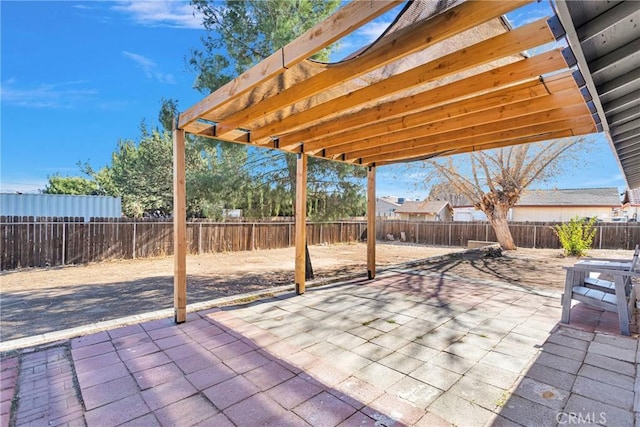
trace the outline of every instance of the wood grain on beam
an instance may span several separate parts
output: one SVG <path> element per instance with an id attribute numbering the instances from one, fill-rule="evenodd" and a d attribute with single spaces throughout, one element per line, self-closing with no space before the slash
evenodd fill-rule
<path id="1" fill-rule="evenodd" d="M 582 95 L 576 90 L 569 89 L 558 93 L 493 108 L 462 116 L 421 125 L 418 116 L 410 123 L 412 127 L 398 131 L 325 149 L 325 156 L 344 154 L 346 160 L 362 157 L 365 153 L 378 152 L 387 152 L 391 146 L 396 147 L 404 141 L 425 137 L 434 137 L 439 134 L 453 132 L 463 135 L 467 129 L 474 129 L 481 128 L 486 129 L 504 126 L 504 122 L 533 115 L 537 117 L 529 120 L 544 117 L 537 113 L 576 105 L 582 107 L 581 111 L 585 111 Z"/>
<path id="2" fill-rule="evenodd" d="M 371 136 L 402 128 L 404 116 L 428 112 L 430 118 L 434 121 L 466 114 L 499 105 L 505 105 L 525 99 L 548 95 L 546 87 L 538 80 L 529 80 L 514 87 L 510 87 L 491 92 L 485 92 L 473 97 L 451 102 L 431 108 L 409 107 L 406 98 L 386 103 L 372 109 L 365 110 L 342 117 L 337 121 L 312 126 L 280 137 L 280 143 L 283 148 L 294 147 L 299 144 L 292 141 L 304 141 L 306 152 L 315 152 L 322 149 L 354 140 L 353 134 L 367 128 Z M 424 96 L 428 106 L 432 105 L 430 96 Z M 424 94 L 412 95 L 413 99 Z"/>
<path id="3" fill-rule="evenodd" d="M 535 99 L 540 99 L 540 105 L 544 104 L 540 98 L 548 98 L 549 94 L 542 82 L 533 87 L 524 87 L 523 89 L 509 88 L 467 99 L 402 117 L 369 125 L 350 132 L 332 136 L 329 142 L 320 141 L 305 143 L 305 150 L 311 153 L 318 145 L 322 148 L 325 156 L 330 157 L 338 155 L 354 149 L 370 146 L 371 142 L 379 138 L 383 142 L 387 136 L 397 141 L 405 139 L 403 135 L 414 137 L 414 133 L 426 133 L 421 129 L 411 130 L 416 127 L 423 127 L 453 120 L 468 117 L 472 120 L 479 117 L 483 119 L 481 113 L 486 111 L 487 115 L 495 116 L 497 112 L 504 112 L 510 105 L 515 108 Z"/>
<path id="4" fill-rule="evenodd" d="M 368 167 L 367 174 L 367 261 L 368 279 L 370 280 L 375 278 L 376 272 L 376 208 L 376 186 L 375 181 L 376 167 L 374 165 Z"/>
<path id="5" fill-rule="evenodd" d="M 538 81 L 510 87 L 493 92 L 485 93 L 475 97 L 465 99 L 431 109 L 387 120 L 377 121 L 373 123 L 364 123 L 361 127 L 334 134 L 321 140 L 315 139 L 304 144 L 305 151 L 309 153 L 325 150 L 323 155 L 328 157 L 343 153 L 341 144 L 357 144 L 355 141 L 373 138 L 377 136 L 381 137 L 381 143 L 387 135 L 398 141 L 397 132 L 404 130 L 408 132 L 413 128 L 464 117 L 477 118 L 479 123 L 487 120 L 479 114 L 484 110 L 490 117 L 496 117 L 496 113 L 506 112 L 510 108 L 518 108 L 522 110 L 530 107 L 533 112 L 582 102 L 582 98 L 572 77 L 568 75 L 565 79 L 555 81 L 550 85 L 545 85 Z M 555 95 L 548 99 L 549 86 L 553 87 L 551 93 Z M 548 103 L 545 107 L 543 99 L 545 95 Z M 567 95 L 566 99 L 560 98 Z"/>
<path id="6" fill-rule="evenodd" d="M 495 129 L 491 132 L 484 132 L 477 134 L 468 135 L 464 137 L 456 137 L 453 132 L 449 135 L 443 135 L 439 138 L 422 138 L 409 142 L 403 147 L 398 147 L 396 151 L 380 154 L 376 154 L 358 159 L 364 165 L 375 163 L 402 160 L 400 159 L 427 155 L 442 152 L 449 152 L 471 146 L 492 143 L 499 141 L 514 140 L 530 136 L 575 128 L 592 124 L 591 115 L 586 115 L 573 117 L 569 115 L 563 115 L 558 113 L 540 122 L 535 120 L 519 121 L 515 123 L 505 123 L 503 130 Z"/>
<path id="7" fill-rule="evenodd" d="M 317 135 L 318 139 L 330 142 L 329 134 L 364 123 L 368 123 L 388 117 L 401 116 L 406 111 L 422 110 L 449 103 L 459 99 L 510 86 L 525 81 L 538 80 L 540 75 L 555 71 L 566 67 L 566 63 L 559 48 L 539 55 L 444 85 L 395 101 L 385 103 L 342 117 L 338 120 L 331 121 L 308 127 L 310 131 L 305 134 L 300 133 L 291 135 L 285 134 L 280 137 L 281 146 L 289 148 L 313 135 Z M 268 127 L 252 130 L 253 139 L 258 141 Z M 313 143 L 306 149 L 313 150 L 324 148 L 322 144 Z"/>
<path id="8" fill-rule="evenodd" d="M 295 206 L 295 284 L 296 292 L 298 295 L 305 293 L 306 267 L 305 249 L 306 245 L 306 204 L 307 170 L 307 154 L 298 154 L 297 158 Z"/>
<path id="9" fill-rule="evenodd" d="M 546 20 L 540 20 L 515 30 L 504 33 L 451 53 L 435 60 L 371 84 L 300 112 L 291 115 L 268 126 L 270 134 L 258 131 L 254 132 L 256 138 L 278 135 L 288 129 L 304 126 L 326 116 L 334 115 L 338 112 L 350 109 L 416 87 L 498 60 L 554 40 L 553 35 L 548 26 Z M 242 111 L 244 120 L 248 122 L 264 116 L 265 109 L 261 108 L 263 102 Z M 332 68 L 315 77 L 330 76 L 335 72 Z M 362 74 L 355 71 L 346 74 L 345 78 Z M 247 112 L 251 108 L 255 109 L 256 115 L 252 116 Z M 422 34 L 415 34 L 414 37 L 421 38 Z M 303 85 L 306 89 L 309 80 Z"/>
<path id="10" fill-rule="evenodd" d="M 451 152 L 451 155 L 467 153 L 499 148 L 505 148 L 511 146 L 530 143 L 549 141 L 555 139 L 564 138 L 573 136 L 573 133 L 571 129 L 566 129 L 564 130 L 554 131 L 546 133 L 524 137 L 511 140 L 504 141 L 486 144 L 480 144 L 462 148 Z"/>
<path id="11" fill-rule="evenodd" d="M 354 1 L 341 8 L 328 18 L 312 27 L 302 35 L 241 75 L 220 88 L 181 114 L 178 126 L 181 128 L 214 109 L 223 105 L 267 80 L 309 57 L 387 11 L 396 6 L 400 1 L 393 0 L 389 1 Z"/>
<path id="12" fill-rule="evenodd" d="M 229 126 L 240 126 L 273 113 L 278 110 L 324 91 L 402 58 L 490 20 L 496 18 L 529 2 L 517 0 L 496 2 L 474 1 L 467 1 L 427 20 L 420 21 L 399 30 L 382 39 L 363 54 L 353 59 L 333 65 L 326 70 L 305 80 L 304 84 L 288 88 L 269 98 L 246 108 L 225 118 L 222 122 Z M 280 132 L 276 132 L 265 136 L 278 135 Z"/>
<path id="13" fill-rule="evenodd" d="M 185 136 L 185 131 L 178 129 L 173 131 L 173 168 L 174 174 L 173 181 L 174 201 L 173 199 L 174 245 L 174 319 L 176 323 L 182 323 L 186 321 L 186 254 L 187 248 L 186 225 L 186 180 L 185 169 L 186 165 Z"/>
<path id="14" fill-rule="evenodd" d="M 540 142 L 560 138 L 569 137 L 573 135 L 571 130 L 560 130 L 562 131 L 557 131 L 509 140 L 485 144 L 474 145 L 455 150 L 447 151 L 445 155 L 461 154 L 499 148 L 528 143 Z M 386 161 L 378 163 L 379 166 L 403 163 L 406 161 L 404 160 L 396 160 L 394 161 Z M 421 161 L 421 157 L 425 157 L 425 155 L 414 158 Z"/>

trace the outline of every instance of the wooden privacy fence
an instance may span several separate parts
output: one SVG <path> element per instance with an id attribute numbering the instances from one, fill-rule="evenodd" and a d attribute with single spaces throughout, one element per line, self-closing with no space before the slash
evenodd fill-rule
<path id="1" fill-rule="evenodd" d="M 397 220 L 384 220 L 376 222 L 377 240 L 387 240 L 387 235 L 392 234 L 395 241 L 400 239 L 403 231 L 406 241 L 419 244 L 453 246 L 466 246 L 469 240 L 496 241 L 496 236 L 491 225 L 486 222 L 428 222 Z M 526 248 L 542 248 L 557 249 L 561 248 L 558 238 L 554 232 L 554 226 L 562 223 L 556 222 L 510 222 L 509 226 L 516 246 Z M 596 223 L 596 234 L 593 247 L 597 249 L 633 249 L 636 244 L 640 242 L 640 223 L 631 222 L 627 223 Z"/>
<path id="2" fill-rule="evenodd" d="M 2 245 L 1 270 L 8 270 L 26 267 L 39 267 L 96 262 L 114 259 L 129 259 L 173 255 L 173 224 L 170 219 L 152 220 L 131 220 L 92 218 L 91 222 L 84 222 L 83 218 L 56 218 L 4 217 L 0 218 L 0 241 Z M 192 254 L 283 248 L 294 245 L 295 226 L 293 222 L 224 222 L 192 221 L 187 223 L 188 252 Z M 309 244 L 351 242 L 359 240 L 366 227 L 366 222 L 344 222 L 307 223 L 307 240 Z"/>
<path id="3" fill-rule="evenodd" d="M 173 223 L 166 219 L 154 220 L 106 219 L 94 218 L 88 223 L 79 218 L 0 217 L 1 269 L 8 270 L 25 267 L 37 267 L 87 263 L 115 259 L 129 259 L 171 255 L 173 251 Z M 224 222 L 192 221 L 187 224 L 188 251 L 192 254 L 283 248 L 293 246 L 295 230 L 294 222 Z M 492 226 L 484 222 L 420 222 L 382 219 L 377 222 L 377 240 L 386 240 L 389 234 L 399 241 L 403 232 L 407 242 L 429 245 L 466 246 L 468 240 L 496 241 Z M 307 240 L 309 244 L 349 242 L 361 240 L 366 234 L 366 221 L 307 223 Z M 602 249 L 632 249 L 640 240 L 640 225 L 636 223 L 598 223 L 594 247 Z M 559 242 L 552 229 L 556 223 L 509 223 L 516 246 L 535 248 L 560 248 Z"/>

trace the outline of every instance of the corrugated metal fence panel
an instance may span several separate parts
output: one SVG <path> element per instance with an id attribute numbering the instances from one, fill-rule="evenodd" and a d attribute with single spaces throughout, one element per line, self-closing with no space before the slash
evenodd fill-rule
<path id="1" fill-rule="evenodd" d="M 120 197 L 101 196 L 69 195 L 27 194 L 1 193 L 0 198 L 0 215 L 7 216 L 18 216 L 23 217 L 27 216 L 42 217 L 83 217 L 86 222 L 92 217 L 115 218 L 120 218 L 122 213 Z"/>

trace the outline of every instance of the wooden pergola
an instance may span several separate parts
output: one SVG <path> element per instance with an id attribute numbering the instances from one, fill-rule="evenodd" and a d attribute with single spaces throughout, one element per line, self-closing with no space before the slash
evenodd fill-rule
<path id="1" fill-rule="evenodd" d="M 368 228 L 367 251 L 368 278 L 375 278 L 375 171 L 378 166 L 591 133 L 597 130 L 588 93 L 576 79 L 570 50 L 558 48 L 532 55 L 526 54 L 556 40 L 557 18 L 542 19 L 513 29 L 502 16 L 524 5 L 530 1 L 465 1 L 445 10 L 437 9 L 442 2 L 417 1 L 408 3 L 396 20 L 377 41 L 338 63 L 324 64 L 307 59 L 319 51 L 401 3 L 397 1 L 356 0 L 348 4 L 291 43 L 179 115 L 174 132 L 174 303 L 177 323 L 186 321 L 186 253 L 185 132 L 226 141 L 286 151 L 297 155 L 297 173 L 295 215 L 295 291 L 301 295 L 305 290 L 306 173 L 308 155 L 367 167 Z"/>

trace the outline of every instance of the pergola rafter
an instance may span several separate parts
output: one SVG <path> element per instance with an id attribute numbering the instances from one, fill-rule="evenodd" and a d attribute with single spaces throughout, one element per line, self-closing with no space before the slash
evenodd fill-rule
<path id="1" fill-rule="evenodd" d="M 258 118 L 263 117 L 340 85 L 346 81 L 355 79 L 367 73 L 385 66 L 451 37 L 489 21 L 529 2 L 529 0 L 496 1 L 490 8 L 478 2 L 465 2 L 428 20 L 419 21 L 406 27 L 399 29 L 375 44 L 364 53 L 350 60 L 335 65 L 323 66 L 320 72 L 304 80 L 304 85 L 296 84 L 279 91 L 272 96 L 233 113 L 221 120 L 215 115 L 204 115 L 205 119 L 217 121 L 227 129 L 244 126 Z M 294 74 L 299 70 L 293 69 L 283 73 L 285 80 L 288 74 Z M 305 114 L 327 114 L 319 112 L 307 113 L 310 109 L 305 107 Z M 306 116 L 297 118 L 304 122 Z M 224 132 L 218 132 L 224 137 Z"/>
<path id="2" fill-rule="evenodd" d="M 304 205 L 307 155 L 365 166 L 368 170 L 368 276 L 375 278 L 375 170 L 383 165 L 590 133 L 596 130 L 593 111 L 570 70 L 572 57 L 561 49 L 551 49 L 531 56 L 527 53 L 554 41 L 559 35 L 546 18 L 513 29 L 501 16 L 530 1 L 458 1 L 450 9 L 440 10 L 441 2 L 412 2 L 376 42 L 337 64 L 322 64 L 305 59 L 394 6 L 399 2 L 356 0 L 256 66 L 180 114 L 175 128 L 197 135 L 259 147 L 283 150 L 298 155 L 296 215 L 296 291 L 304 293 Z M 184 292 L 185 277 L 181 263 L 176 262 L 176 292 Z M 176 184 L 176 208 L 182 208 L 184 194 Z M 176 246 L 176 258 L 186 257 L 183 248 Z M 176 321 L 183 321 L 181 307 L 176 306 Z M 184 298 L 176 298 L 176 304 L 184 304 Z M 176 235 L 176 244 L 185 237 Z"/>
<path id="3" fill-rule="evenodd" d="M 369 137 L 369 132 L 362 134 L 350 135 L 349 142 L 343 144 L 322 146 L 326 157 L 342 155 L 344 160 L 349 160 L 360 157 L 368 152 L 376 152 L 380 150 L 384 150 L 384 146 L 421 137 L 434 135 L 451 131 L 454 140 L 457 136 L 464 137 L 469 127 L 475 126 L 479 123 L 485 124 L 498 122 L 503 125 L 513 118 L 529 116 L 545 111 L 576 104 L 583 106 L 583 98 L 572 90 L 568 89 L 557 93 L 493 107 L 446 119 L 440 119 L 430 116 L 428 112 L 420 113 L 408 118 L 400 129 Z M 588 111 L 584 107 L 581 111 L 588 115 Z"/>

